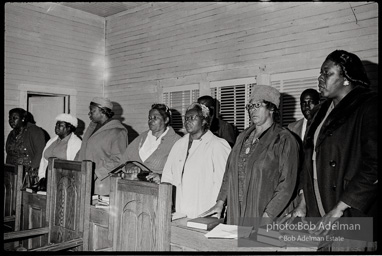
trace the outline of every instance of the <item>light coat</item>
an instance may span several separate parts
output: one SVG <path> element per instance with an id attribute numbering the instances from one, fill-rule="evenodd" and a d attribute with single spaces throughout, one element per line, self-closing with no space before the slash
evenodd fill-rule
<path id="1" fill-rule="evenodd" d="M 76 155 L 80 149 L 82 141 L 78 136 L 73 133 L 72 132 L 68 141 L 66 153 L 66 160 L 74 160 Z M 39 179 L 45 177 L 46 169 L 48 165 L 48 161 L 49 160 L 44 157 L 45 150 L 54 142 L 58 139 L 58 138 L 57 134 L 56 136 L 49 140 L 45 146 L 44 151 L 43 149 L 42 157 L 40 163 L 38 174 Z"/>
<path id="2" fill-rule="evenodd" d="M 84 135 L 80 151 L 78 152 L 78 156 L 76 156 L 76 160 L 82 161 L 83 160 L 89 160 L 95 163 L 95 177 L 94 193 L 101 195 L 110 195 L 110 178 L 107 178 L 102 181 L 100 180 L 107 176 L 109 172 L 119 165 L 123 153 L 126 149 L 128 143 L 127 130 L 118 120 L 111 120 L 98 129 L 93 135 L 92 133 L 96 127 L 96 123 L 92 122 L 90 124 Z"/>
<path id="3" fill-rule="evenodd" d="M 215 203 L 221 184 L 227 159 L 231 149 L 227 141 L 216 136 L 211 131 L 207 131 L 199 140 L 194 140 L 190 149 L 189 154 L 186 161 L 186 157 L 190 135 L 187 134 L 176 142 L 172 148 L 164 168 L 161 181 L 170 183 L 176 186 L 176 211 L 186 214 L 190 218 L 194 218 L 210 208 Z M 184 173 L 182 173 L 184 167 Z"/>

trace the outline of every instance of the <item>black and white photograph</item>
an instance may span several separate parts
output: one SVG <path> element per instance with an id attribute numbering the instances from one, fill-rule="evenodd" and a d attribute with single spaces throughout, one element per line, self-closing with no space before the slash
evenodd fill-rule
<path id="1" fill-rule="evenodd" d="M 64 253 L 108 253 L 126 252 L 215 254 L 377 254 L 381 223 L 379 219 L 378 140 L 379 3 L 375 1 L 301 1 L 296 2 L 264 1 L 230 2 L 222 1 L 168 2 L 7 2 L 3 3 L 4 44 L 4 87 L 3 254 L 38 251 Z"/>

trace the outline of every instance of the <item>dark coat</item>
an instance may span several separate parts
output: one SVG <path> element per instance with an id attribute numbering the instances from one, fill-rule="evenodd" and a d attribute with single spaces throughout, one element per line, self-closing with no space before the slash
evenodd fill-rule
<path id="1" fill-rule="evenodd" d="M 33 168 L 38 169 L 42 155 L 42 153 L 47 141 L 43 130 L 39 127 L 34 124 L 28 122 L 24 133 L 23 136 L 24 149 L 31 158 L 31 165 L 29 165 Z M 6 144 L 7 146 L 8 144 L 11 136 L 14 136 L 15 131 L 13 129 L 8 136 Z M 10 164 L 8 154 L 7 157 L 6 162 Z"/>
<path id="2" fill-rule="evenodd" d="M 343 98 L 331 112 L 322 126 L 317 141 L 316 150 L 318 185 L 325 212 L 328 213 L 341 200 L 352 207 L 344 211 L 344 217 L 354 217 L 373 216 L 372 212 L 376 209 L 378 180 L 377 159 L 377 95 L 364 88 L 355 88 Z M 313 188 L 313 173 L 312 160 L 314 132 L 324 117 L 332 101 L 329 99 L 320 104 L 307 130 L 304 146 L 305 156 L 300 186 L 303 190 L 307 205 L 307 217 L 320 217 Z"/>
<path id="3" fill-rule="evenodd" d="M 297 141 L 290 131 L 277 124 L 273 124 L 259 139 L 259 144 L 249 157 L 247 166 L 244 193 L 244 199 L 242 209 L 240 209 L 238 198 L 238 161 L 241 148 L 247 138 L 256 126 L 249 127 L 239 135 L 227 162 L 226 169 L 218 199 L 224 201 L 227 199 L 227 224 L 244 225 L 250 224 L 255 226 L 259 219 L 252 219 L 262 217 L 265 210 L 272 217 L 278 216 L 285 208 L 290 200 L 296 184 L 297 174 L 299 162 L 299 147 Z M 254 222 L 249 224 L 247 221 Z"/>

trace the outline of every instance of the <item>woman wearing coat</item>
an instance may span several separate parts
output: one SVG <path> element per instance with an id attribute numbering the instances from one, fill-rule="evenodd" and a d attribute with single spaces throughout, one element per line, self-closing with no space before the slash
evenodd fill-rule
<path id="1" fill-rule="evenodd" d="M 171 121 L 171 113 L 168 107 L 164 104 L 153 104 L 149 112 L 148 121 L 149 130 L 144 132 L 131 142 L 122 156 L 121 164 L 127 161 L 137 161 L 142 163 L 152 171 L 146 178 L 155 182 L 156 183 L 160 183 L 161 175 L 171 149 L 176 141 L 181 138 L 170 125 Z M 141 171 L 134 167 L 130 168 L 125 167 L 127 173 L 137 173 Z"/>
<path id="2" fill-rule="evenodd" d="M 56 119 L 55 132 L 57 136 L 54 137 L 48 141 L 43 151 L 42 156 L 40 163 L 38 174 L 39 179 L 45 178 L 47 166 L 48 166 L 48 160 L 50 157 L 54 157 L 67 160 L 74 160 L 75 157 L 81 146 L 82 141 L 74 132 L 76 129 L 78 122 L 77 118 L 69 114 L 63 113 L 58 115 L 55 119 Z"/>
<path id="3" fill-rule="evenodd" d="M 89 160 L 95 162 L 95 175 L 94 194 L 103 195 L 110 195 L 110 178 L 102 179 L 106 177 L 111 170 L 118 166 L 122 155 L 126 148 L 128 143 L 127 138 L 127 129 L 122 125 L 120 121 L 112 119 L 114 114 L 112 111 L 113 106 L 109 99 L 97 97 L 91 101 L 89 108 L 90 109 L 89 116 L 91 122 L 84 135 L 81 148 L 76 157 L 76 161 Z"/>
<path id="4" fill-rule="evenodd" d="M 9 134 L 6 141 L 6 163 L 14 165 L 24 165 L 31 178 L 30 180 L 31 184 L 30 185 L 37 183 L 38 177 L 37 179 L 38 170 L 42 154 L 44 148 L 47 140 L 42 129 L 36 125 L 30 113 L 21 108 L 14 108 L 9 111 L 9 124 L 13 130 Z"/>
<path id="5" fill-rule="evenodd" d="M 320 217 L 320 222 L 325 224 L 342 217 L 373 217 L 374 230 L 377 230 L 377 205 L 378 171 L 377 145 L 378 135 L 378 111 L 377 95 L 369 90 L 370 83 L 362 63 L 357 55 L 341 50 L 337 50 L 328 55 L 321 67 L 321 71 L 318 80 L 320 94 L 327 98 L 318 108 L 307 131 L 304 147 L 305 156 L 300 187 L 304 191 L 301 195 L 301 204 L 291 213 L 292 217 Z M 331 244 L 330 250 L 359 250 L 372 249 L 373 243 L 361 243 L 351 240 L 348 244 Z M 318 235 L 324 230 L 316 230 Z"/>
<path id="6" fill-rule="evenodd" d="M 282 213 L 291 199 L 296 183 L 299 159 L 299 144 L 290 131 L 280 126 L 277 122 L 278 110 L 280 99 L 280 94 L 274 87 L 263 85 L 254 85 L 249 103 L 246 108 L 253 124 L 239 135 L 228 160 L 222 185 L 215 205 L 209 210 L 200 216 L 205 216 L 216 212 L 220 217 L 225 203 L 227 207 L 227 224 L 258 227 L 263 217 L 274 219 Z"/>
<path id="7" fill-rule="evenodd" d="M 170 183 L 176 187 L 175 204 L 175 211 L 186 214 L 188 218 L 195 218 L 207 209 L 214 202 L 219 191 L 222 180 L 227 159 L 231 149 L 227 141 L 214 135 L 209 129 L 210 123 L 210 118 L 209 111 L 207 107 L 198 103 L 193 103 L 188 108 L 185 115 L 185 127 L 188 133 L 176 142 L 172 148 L 169 155 L 162 174 L 161 182 L 165 182 Z"/>

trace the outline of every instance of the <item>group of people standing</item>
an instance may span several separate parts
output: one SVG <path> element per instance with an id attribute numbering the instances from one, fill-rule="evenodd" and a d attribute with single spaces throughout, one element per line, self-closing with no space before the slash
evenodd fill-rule
<path id="1" fill-rule="evenodd" d="M 300 105 L 304 118 L 283 128 L 279 123 L 280 92 L 271 86 L 254 84 L 249 102 L 246 106 L 252 125 L 237 136 L 233 127 L 217 117 L 213 98 L 205 95 L 187 108 L 184 119 L 184 127 L 187 132 L 182 138 L 171 127 L 171 111 L 165 104 L 153 104 L 148 115 L 148 129 L 129 144 L 127 140 L 127 131 L 120 121 L 113 119 L 112 104 L 107 98 L 94 98 L 89 105 L 91 122 L 81 142 L 73 133 L 77 125 L 77 119 L 69 114 L 62 114 L 57 117 L 56 136 L 46 144 L 38 127 L 28 122 L 24 112 L 14 109 L 9 112 L 9 122 L 13 129 L 6 140 L 7 163 L 22 164 L 35 168 L 40 167 L 38 176 L 42 178 L 45 172 L 47 159 L 52 156 L 72 160 L 90 160 L 95 163 L 94 182 L 94 194 L 109 195 L 110 179 L 104 179 L 113 168 L 129 161 L 138 161 L 153 171 L 146 177 L 155 183 L 168 182 L 176 187 L 175 210 L 185 214 L 190 218 L 215 214 L 226 219 L 227 224 L 259 226 L 261 218 L 276 219 L 283 216 L 294 217 L 320 217 L 322 222 L 327 222 L 329 218 L 352 217 L 376 217 L 378 180 L 377 161 L 377 95 L 369 90 L 370 83 L 362 63 L 357 55 L 341 50 L 337 50 L 328 55 L 321 67 L 318 83 L 319 94 L 315 89 L 307 89 L 301 94 Z M 136 166 L 126 165 L 123 170 L 127 173 L 137 173 L 141 170 Z"/>

